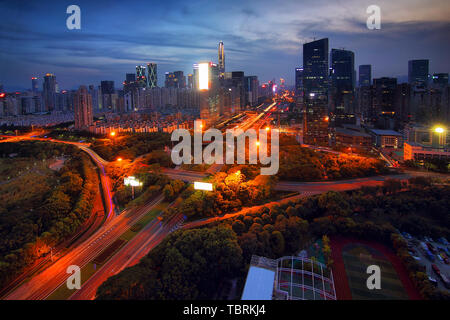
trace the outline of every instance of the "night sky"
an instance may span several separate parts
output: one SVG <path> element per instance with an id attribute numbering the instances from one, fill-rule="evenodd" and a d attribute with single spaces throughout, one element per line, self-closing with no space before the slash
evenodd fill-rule
<path id="1" fill-rule="evenodd" d="M 31 76 L 38 76 L 42 85 L 42 77 L 46 72 L 54 73 L 61 89 L 75 89 L 81 84 L 98 84 L 102 80 L 114 80 L 119 89 L 126 73 L 135 72 L 135 65 L 150 62 L 157 62 L 159 84 L 163 85 L 165 71 L 181 70 L 191 74 L 193 63 L 204 60 L 217 61 L 217 46 L 219 41 L 225 41 L 226 71 L 241 70 L 247 75 L 257 75 L 262 82 L 283 77 L 289 85 L 294 83 L 294 68 L 302 63 L 302 44 L 315 38 L 329 37 L 331 48 L 345 48 L 355 52 L 355 69 L 360 64 L 373 64 L 373 77 L 395 76 L 404 81 L 407 75 L 407 60 L 412 59 L 430 59 L 430 72 L 450 72 L 450 0 L 419 1 L 415 0 L 391 0 L 387 1 L 361 0 L 342 1 L 298 0 L 283 1 L 275 0 L 209 0 L 121 1 L 117 0 L 101 1 L 96 0 L 46 1 L 0 0 L 0 83 L 4 84 L 6 90 L 21 90 L 30 88 Z M 66 25 L 66 7 L 75 3 L 81 7 L 81 30 L 67 30 Z M 369 30 L 366 26 L 367 14 L 366 9 L 371 3 L 381 7 L 381 30 Z"/>

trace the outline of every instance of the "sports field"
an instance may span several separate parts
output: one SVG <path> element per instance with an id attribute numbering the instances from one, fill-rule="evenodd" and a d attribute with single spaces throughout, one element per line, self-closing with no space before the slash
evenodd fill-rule
<path id="1" fill-rule="evenodd" d="M 342 255 L 348 280 L 349 285 L 353 299 L 374 299 L 378 300 L 387 299 L 408 299 L 408 295 L 403 286 L 393 266 L 382 253 L 366 245 L 360 244 L 347 244 L 342 251 Z M 370 274 L 367 274 L 367 267 L 371 265 L 376 265 L 380 267 L 381 273 L 381 289 L 368 290 L 366 282 Z"/>

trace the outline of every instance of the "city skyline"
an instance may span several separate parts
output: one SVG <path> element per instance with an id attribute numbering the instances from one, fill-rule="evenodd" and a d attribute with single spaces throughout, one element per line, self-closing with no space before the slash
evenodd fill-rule
<path id="1" fill-rule="evenodd" d="M 217 62 L 217 45 L 219 41 L 224 41 L 227 59 L 227 71 L 240 70 L 257 75 L 262 82 L 283 77 L 290 86 L 294 84 L 295 67 L 301 66 L 303 43 L 326 37 L 330 38 L 330 48 L 343 48 L 355 52 L 355 66 L 362 64 L 372 64 L 372 78 L 386 76 L 399 78 L 399 82 L 407 82 L 408 60 L 417 59 L 430 59 L 430 73 L 448 72 L 449 66 L 445 58 L 449 43 L 445 41 L 450 29 L 448 10 L 443 1 L 434 1 L 435 6 L 426 6 L 417 2 L 400 5 L 381 2 L 382 25 L 380 30 L 368 30 L 366 26 L 366 3 L 346 2 L 347 14 L 336 15 L 343 10 L 323 3 L 311 7 L 308 3 L 299 4 L 286 2 L 276 8 L 270 3 L 248 1 L 238 12 L 229 5 L 196 2 L 187 6 L 180 3 L 165 4 L 155 3 L 146 3 L 153 8 L 150 15 L 142 15 L 148 20 L 132 14 L 146 5 L 142 3 L 105 7 L 103 2 L 92 4 L 81 1 L 79 5 L 81 9 L 81 30 L 67 30 L 65 23 L 67 17 L 65 4 L 29 4 L 26 11 L 19 4 L 1 2 L 2 22 L 2 69 L 0 82 L 8 90 L 28 90 L 31 77 L 52 73 L 57 76 L 60 88 L 75 89 L 82 84 L 98 83 L 102 80 L 114 80 L 117 84 L 123 81 L 126 73 L 131 73 L 135 66 L 152 62 L 157 63 L 160 74 L 181 69 L 187 74 L 192 72 L 192 64 L 202 60 L 211 60 Z M 111 22 L 111 15 L 117 15 L 119 10 L 122 18 L 120 23 Z M 262 23 L 265 19 L 270 22 L 270 29 Z M 152 29 L 148 21 L 158 26 Z M 160 87 L 164 80 L 159 76 Z M 302 12 L 296 15 L 288 12 Z M 303 12 L 308 19 L 302 19 Z M 230 22 L 227 16 L 234 16 Z"/>

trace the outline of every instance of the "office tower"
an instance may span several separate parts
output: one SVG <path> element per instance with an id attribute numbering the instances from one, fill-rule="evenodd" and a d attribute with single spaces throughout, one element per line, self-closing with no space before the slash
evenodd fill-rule
<path id="1" fill-rule="evenodd" d="M 155 88 L 158 87 L 157 68 L 157 64 L 155 63 L 147 63 L 147 70 L 148 74 L 147 79 L 147 87 L 151 88 Z"/>
<path id="2" fill-rule="evenodd" d="M 413 86 L 418 87 L 426 87 L 428 83 L 429 65 L 429 60 L 425 59 L 420 59 L 422 60 L 412 60 L 408 61 L 408 83 Z"/>
<path id="3" fill-rule="evenodd" d="M 447 73 L 434 73 L 432 77 L 432 80 L 434 85 L 443 86 L 447 86 L 449 82 L 449 74 Z"/>
<path id="4" fill-rule="evenodd" d="M 366 86 L 370 86 L 371 84 L 372 77 L 371 76 L 371 65 L 360 65 L 359 68 L 359 86 L 361 87 Z"/>
<path id="5" fill-rule="evenodd" d="M 31 80 L 32 82 L 31 89 L 33 93 L 37 93 L 38 91 L 38 78 L 36 77 L 32 77 Z"/>
<path id="6" fill-rule="evenodd" d="M 55 109 L 56 91 L 57 93 L 56 86 L 56 77 L 52 74 L 48 73 L 44 76 L 43 91 L 45 110 L 48 111 L 52 111 Z"/>
<path id="7" fill-rule="evenodd" d="M 175 86 L 175 80 L 174 82 L 175 76 L 173 72 L 166 72 L 165 75 L 165 88 L 174 88 Z"/>
<path id="8" fill-rule="evenodd" d="M 245 81 L 245 91 L 248 103 L 251 105 L 255 105 L 258 101 L 258 92 L 259 82 L 257 76 L 246 76 L 244 77 Z"/>
<path id="9" fill-rule="evenodd" d="M 141 87 L 147 87 L 147 82 L 146 71 L 145 73 L 146 67 L 144 66 L 136 66 L 136 80 L 137 84 Z"/>
<path id="10" fill-rule="evenodd" d="M 340 49 L 332 49 L 330 54 L 331 60 L 331 83 L 330 106 L 332 111 L 336 114 L 346 114 L 354 112 L 354 93 L 355 81 L 354 74 L 355 76 L 354 63 L 354 54 L 352 51 Z"/>
<path id="11" fill-rule="evenodd" d="M 74 106 L 75 130 L 88 130 L 89 126 L 93 124 L 92 98 L 87 89 L 86 86 L 81 86 L 75 95 L 74 100 Z"/>
<path id="12" fill-rule="evenodd" d="M 114 85 L 114 81 L 108 81 L 104 80 L 106 81 L 101 81 L 101 88 L 102 94 L 114 94 L 115 92 Z"/>
<path id="13" fill-rule="evenodd" d="M 188 89 L 194 89 L 194 75 L 191 73 L 189 73 L 188 76 L 188 86 L 187 84 Z"/>
<path id="14" fill-rule="evenodd" d="M 373 79 L 374 92 L 373 103 L 373 107 L 377 117 L 379 127 L 387 129 L 393 129 L 393 121 L 395 114 L 395 106 L 397 83 L 397 79 L 395 78 L 382 77 L 382 78 Z"/>
<path id="15" fill-rule="evenodd" d="M 297 95 L 301 95 L 303 92 L 303 68 L 301 67 L 297 67 L 295 70 L 295 94 Z"/>
<path id="16" fill-rule="evenodd" d="M 304 124 L 303 131 L 305 143 L 310 144 L 328 145 L 328 75 L 329 71 L 328 62 L 328 38 L 322 39 L 303 44 L 303 89 L 304 111 Z"/>
<path id="17" fill-rule="evenodd" d="M 174 74 L 174 84 L 175 88 L 185 88 L 186 86 L 186 79 L 184 75 L 183 71 L 176 71 L 172 74 Z"/>
<path id="18" fill-rule="evenodd" d="M 219 77 L 220 79 L 224 79 L 225 73 L 225 60 L 224 45 L 222 41 L 219 42 L 218 53 L 218 59 Z"/>

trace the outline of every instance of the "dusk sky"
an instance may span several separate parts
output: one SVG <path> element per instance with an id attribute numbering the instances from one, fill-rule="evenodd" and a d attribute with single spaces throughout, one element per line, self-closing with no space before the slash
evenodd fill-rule
<path id="1" fill-rule="evenodd" d="M 373 77 L 394 76 L 404 80 L 407 74 L 407 61 L 411 59 L 430 59 L 430 73 L 450 71 L 450 2 L 446 0 L 417 1 L 411 0 L 368 1 L 364 0 L 336 1 L 307 0 L 303 1 L 245 0 L 209 0 L 121 1 L 117 0 L 101 1 L 36 1 L 0 1 L 0 81 L 7 90 L 21 90 L 30 88 L 31 76 L 37 76 L 42 87 L 42 77 L 46 72 L 55 73 L 60 89 L 73 89 L 82 84 L 99 84 L 101 80 L 114 80 L 118 89 L 126 74 L 135 72 L 135 65 L 157 62 L 159 86 L 163 85 L 165 72 L 179 70 L 192 74 L 192 64 L 204 60 L 217 61 L 217 46 L 219 41 L 225 41 L 226 71 L 242 70 L 247 75 L 258 75 L 260 82 L 282 77 L 290 84 L 294 83 L 294 69 L 302 62 L 302 43 L 328 36 L 331 48 L 345 48 L 355 52 L 355 69 L 361 64 L 373 64 Z M 66 7 L 75 3 L 81 7 L 81 30 L 68 30 L 66 26 Z M 381 30 L 369 30 L 366 26 L 367 15 L 366 10 L 371 3 L 381 7 Z"/>

